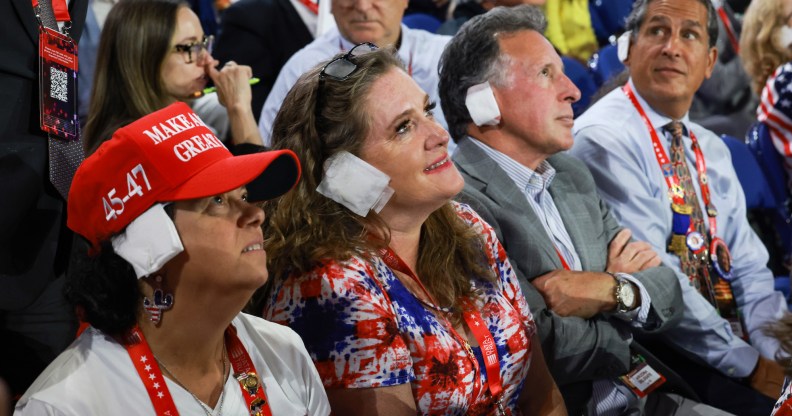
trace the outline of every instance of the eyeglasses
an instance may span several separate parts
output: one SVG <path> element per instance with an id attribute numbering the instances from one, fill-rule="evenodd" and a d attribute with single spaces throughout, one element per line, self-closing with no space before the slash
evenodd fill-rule
<path id="1" fill-rule="evenodd" d="M 379 48 L 374 44 L 369 42 L 365 42 L 357 45 L 352 48 L 345 54 L 333 60 L 323 67 L 319 75 L 320 82 L 329 77 L 337 81 L 345 81 L 359 66 L 351 59 L 376 50 Z"/>
<path id="2" fill-rule="evenodd" d="M 205 49 L 207 55 L 212 55 L 214 36 L 210 35 L 208 36 L 204 36 L 202 40 L 193 42 L 186 44 L 177 44 L 173 46 L 177 52 L 187 53 L 187 59 L 186 63 L 190 64 L 204 56 L 202 53 Z"/>

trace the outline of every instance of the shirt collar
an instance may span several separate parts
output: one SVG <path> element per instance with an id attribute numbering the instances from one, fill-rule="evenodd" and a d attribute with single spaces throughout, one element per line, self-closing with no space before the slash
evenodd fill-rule
<path id="1" fill-rule="evenodd" d="M 657 112 L 645 101 L 638 91 L 633 82 L 632 78 L 628 80 L 633 92 L 653 126 L 656 131 L 661 131 L 664 126 L 672 121 L 672 119 Z M 690 128 L 689 112 L 687 112 L 680 121 L 683 123 L 687 130 Z"/>
<path id="2" fill-rule="evenodd" d="M 398 50 L 398 54 L 403 62 L 408 62 L 407 59 L 409 59 L 409 53 L 412 49 L 412 38 L 408 36 L 409 28 L 403 24 L 401 24 L 401 44 Z M 349 40 L 345 38 L 338 28 L 334 29 L 338 32 L 338 36 L 341 45 L 344 51 L 348 51 L 356 45 Z M 377 45 L 378 47 L 381 45 Z"/>
<path id="3" fill-rule="evenodd" d="M 467 137 L 490 157 L 495 161 L 498 166 L 502 168 L 519 189 L 523 192 L 530 191 L 537 193 L 547 189 L 551 184 L 556 172 L 554 168 L 545 160 L 538 165 L 536 170 L 533 170 L 516 161 L 507 155 L 493 148 L 471 136 Z"/>

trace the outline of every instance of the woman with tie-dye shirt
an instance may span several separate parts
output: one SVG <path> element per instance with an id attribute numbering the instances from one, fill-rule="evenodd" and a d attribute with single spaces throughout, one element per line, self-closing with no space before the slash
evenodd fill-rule
<path id="1" fill-rule="evenodd" d="M 288 95 L 273 128 L 274 147 L 293 149 L 300 157 L 305 175 L 292 194 L 267 207 L 269 218 L 267 248 L 274 283 L 263 299 L 264 318 L 291 326 L 301 336 L 318 369 L 335 414 L 447 414 L 451 415 L 566 414 L 563 402 L 543 360 L 533 320 L 514 273 L 493 229 L 467 206 L 450 202 L 465 184 L 447 154 L 448 134 L 432 119 L 432 105 L 392 52 L 363 44 L 305 74 Z"/>

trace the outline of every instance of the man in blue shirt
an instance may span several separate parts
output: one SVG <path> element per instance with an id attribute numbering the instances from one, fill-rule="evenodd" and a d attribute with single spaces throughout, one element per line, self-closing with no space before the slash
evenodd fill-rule
<path id="1" fill-rule="evenodd" d="M 631 44 L 625 63 L 629 68 L 630 78 L 625 87 L 614 90 L 594 105 L 574 123 L 575 144 L 571 152 L 589 166 L 602 196 L 622 224 L 632 229 L 638 239 L 649 242 L 664 262 L 675 270 L 682 287 L 685 308 L 681 325 L 662 335 L 662 341 L 679 354 L 662 347 L 656 350 L 697 388 L 703 401 L 738 414 L 767 414 L 780 393 L 783 371 L 773 360 L 779 344 L 763 332 L 764 326 L 779 319 L 787 308 L 782 295 L 773 289 L 773 276 L 766 266 L 768 253 L 746 220 L 745 198 L 731 163 L 729 151 L 716 135 L 689 120 L 688 114 L 694 94 L 705 78 L 709 77 L 716 60 L 717 17 L 709 0 L 638 0 L 627 22 Z M 671 121 L 681 122 L 681 137 L 671 133 Z M 675 137 L 678 144 L 672 152 L 671 142 Z M 721 263 L 710 258 L 711 251 Z"/>

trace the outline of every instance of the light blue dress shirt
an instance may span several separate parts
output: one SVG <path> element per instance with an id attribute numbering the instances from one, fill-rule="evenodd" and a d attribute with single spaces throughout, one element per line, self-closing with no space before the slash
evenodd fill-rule
<path id="1" fill-rule="evenodd" d="M 264 144 L 270 147 L 272 129 L 275 118 L 287 94 L 302 74 L 308 71 L 319 63 L 355 46 L 341 35 L 336 27 L 315 40 L 293 55 L 282 68 L 264 105 L 259 120 L 259 128 Z M 398 54 L 405 67 L 411 70 L 411 75 L 413 79 L 437 106 L 434 112 L 435 119 L 446 130 L 447 126 L 439 101 L 438 84 L 439 80 L 438 63 L 445 46 L 451 38 L 450 36 L 437 35 L 421 30 L 411 29 L 401 25 L 402 39 Z M 449 151 L 453 151 L 454 145 L 450 140 Z"/>
<path id="2" fill-rule="evenodd" d="M 638 112 L 620 88 L 604 97 L 574 122 L 575 143 L 570 152 L 586 163 L 593 175 L 603 199 L 611 206 L 614 214 L 624 226 L 631 229 L 636 239 L 649 242 L 660 255 L 663 263 L 675 270 L 681 284 L 685 308 L 681 324 L 661 334 L 670 343 L 695 360 L 705 362 L 730 377 L 748 377 L 755 367 L 759 354 L 771 359 L 778 350 L 778 342 L 761 331 L 763 326 L 780 318 L 787 308 L 783 295 L 774 291 L 773 276 L 767 267 L 768 253 L 747 222 L 745 197 L 732 165 L 729 150 L 718 136 L 687 119 L 687 114 L 681 121 L 696 135 L 705 158 L 712 200 L 719 213 L 717 218 L 718 234 L 728 245 L 732 254 L 733 292 L 750 338 L 750 344 L 737 337 L 726 320 L 722 319 L 715 308 L 691 285 L 688 276 L 681 273 L 679 257 L 666 252 L 672 226 L 672 213 L 663 175 L 653 152 L 650 135 Z M 670 144 L 662 129 L 671 119 L 655 112 L 633 88 L 639 101 L 668 152 Z M 685 149 L 689 170 L 695 173 L 695 158 L 690 146 L 690 137 L 684 137 Z M 703 206 L 698 181 L 693 180 L 701 207 Z"/>
<path id="3" fill-rule="evenodd" d="M 548 190 L 556 172 L 547 160 L 542 161 L 535 171 L 521 164 L 505 154 L 469 136 L 469 139 L 498 164 L 526 197 L 529 204 L 540 219 L 547 234 L 572 270 L 582 271 L 581 262 L 551 194 Z M 622 384 L 610 379 L 602 379 L 593 381 L 592 413 L 599 416 L 620 415 L 628 406 L 635 407 L 639 399 Z M 631 275 L 619 272 L 619 276 L 635 284 L 639 288 L 641 303 L 638 308 L 623 314 L 615 314 L 619 318 L 630 321 L 632 326 L 639 327 L 646 324 L 651 305 L 651 297 L 643 285 Z"/>

